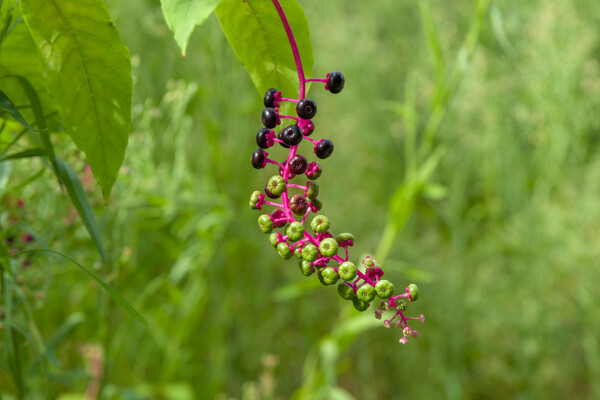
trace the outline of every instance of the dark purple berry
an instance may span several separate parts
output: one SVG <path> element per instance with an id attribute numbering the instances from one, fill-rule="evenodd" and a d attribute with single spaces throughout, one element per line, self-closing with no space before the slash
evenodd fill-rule
<path id="1" fill-rule="evenodd" d="M 267 128 L 271 129 L 277 126 L 277 112 L 275 108 L 269 107 L 264 109 L 261 116 L 261 120 L 264 126 Z"/>
<path id="2" fill-rule="evenodd" d="M 290 208 L 292 212 L 298 215 L 301 215 L 305 213 L 308 207 L 308 203 L 304 196 L 303 196 L 299 194 L 295 194 L 291 197 L 290 202 Z"/>
<path id="3" fill-rule="evenodd" d="M 316 115 L 317 109 L 316 103 L 310 99 L 306 98 L 299 101 L 296 106 L 296 110 L 297 114 L 300 118 L 308 120 L 312 118 Z"/>
<path id="4" fill-rule="evenodd" d="M 259 169 L 264 168 L 265 164 L 266 154 L 264 150 L 260 148 L 257 148 L 253 153 L 251 158 L 251 162 L 254 168 Z"/>
<path id="5" fill-rule="evenodd" d="M 334 147 L 333 142 L 327 139 L 323 139 L 325 140 L 320 141 L 315 147 L 314 151 L 318 158 L 322 159 L 326 159 L 327 158 L 332 154 Z"/>
<path id="6" fill-rule="evenodd" d="M 281 140 L 282 140 L 289 146 L 294 146 L 298 144 L 302 141 L 303 137 L 302 130 L 296 125 L 290 125 L 280 131 L 281 136 Z"/>
<path id="7" fill-rule="evenodd" d="M 280 130 L 278 134 L 277 133 L 277 137 L 279 140 L 283 140 L 282 137 L 282 133 Z M 291 147 L 283 143 L 280 143 L 281 146 L 285 148 L 289 148 Z"/>
<path id="8" fill-rule="evenodd" d="M 302 174 L 306 171 L 308 164 L 308 163 L 307 159 L 303 156 L 298 154 L 293 157 L 290 161 L 289 167 L 290 171 L 297 175 Z"/>
<path id="9" fill-rule="evenodd" d="M 258 132 L 256 136 L 256 141 L 258 146 L 264 149 L 269 147 L 267 143 L 267 135 L 270 131 L 270 130 L 266 128 L 261 128 Z"/>
<path id="10" fill-rule="evenodd" d="M 282 166 L 279 169 L 279 173 L 282 177 L 284 174 L 284 169 L 287 163 L 287 160 L 282 162 Z M 288 178 L 290 179 L 294 177 L 295 175 L 291 170 L 291 166 L 288 172 Z"/>
<path id="11" fill-rule="evenodd" d="M 275 95 L 278 91 L 277 89 L 271 88 L 266 91 L 264 98 L 264 103 L 265 107 L 274 107 L 275 105 Z"/>
<path id="12" fill-rule="evenodd" d="M 342 73 L 337 71 L 333 71 L 335 72 L 331 72 L 329 76 L 328 89 L 331 93 L 336 94 L 340 92 L 343 88 L 345 83 L 345 79 Z"/>

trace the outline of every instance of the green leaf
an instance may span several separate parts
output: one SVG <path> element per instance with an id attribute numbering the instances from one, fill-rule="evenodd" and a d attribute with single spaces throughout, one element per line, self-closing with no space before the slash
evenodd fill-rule
<path id="1" fill-rule="evenodd" d="M 285 97 L 296 97 L 298 93 L 298 80 L 295 63 L 290 45 L 282 23 L 273 4 L 269 1 L 261 0 L 223 0 L 215 11 L 222 29 L 233 50 L 250 75 L 260 95 L 273 86 L 281 91 Z M 282 5 L 296 40 L 306 76 L 310 78 L 313 64 L 313 53 L 307 19 L 301 7 L 296 0 L 286 0 Z"/>
<path id="2" fill-rule="evenodd" d="M 175 39 L 182 52 L 183 57 L 186 55 L 186 49 L 192 32 L 196 25 L 201 25 L 214 10 L 221 0 L 161 0 L 161 6 L 164 17 L 168 26 L 174 34 Z"/>
<path id="3" fill-rule="evenodd" d="M 12 117 L 20 123 L 26 128 L 32 130 L 36 130 L 30 126 L 20 113 L 16 107 L 13 103 L 4 92 L 0 90 L 0 108 L 5 111 L 9 113 Z"/>
<path id="4" fill-rule="evenodd" d="M 44 155 L 46 154 L 46 150 L 42 148 L 34 148 L 32 149 L 28 149 L 18 152 L 14 153 L 4 156 L 0 156 L 0 162 L 7 161 L 7 160 L 16 159 L 29 158 Z"/>
<path id="5" fill-rule="evenodd" d="M 107 258 L 103 243 L 95 218 L 81 182 L 77 174 L 61 158 L 56 158 L 58 170 L 57 173 L 60 180 L 65 186 L 72 203 L 75 207 L 92 239 L 95 244 L 102 259 L 105 264 L 107 263 Z"/>
<path id="6" fill-rule="evenodd" d="M 39 57 L 44 65 L 46 82 L 49 90 L 59 105 L 66 129 L 77 146 L 86 154 L 91 168 L 102 190 L 103 196 L 107 200 L 125 155 L 131 121 L 132 79 L 129 52 L 122 42 L 115 24 L 111 21 L 108 10 L 103 0 L 21 0 L 21 11 L 37 47 Z"/>
<path id="7" fill-rule="evenodd" d="M 24 254 L 33 253 L 50 253 L 58 255 L 69 260 L 79 267 L 84 272 L 101 286 L 107 293 L 133 317 L 139 322 L 143 324 L 144 326 L 149 327 L 148 323 L 141 313 L 136 310 L 125 298 L 114 289 L 91 271 L 66 254 L 50 249 L 31 249 L 5 256 L 0 258 L 0 263 L 4 262 L 4 261 Z"/>

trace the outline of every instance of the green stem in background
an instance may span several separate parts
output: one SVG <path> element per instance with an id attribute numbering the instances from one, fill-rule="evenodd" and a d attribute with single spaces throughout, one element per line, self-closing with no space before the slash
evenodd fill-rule
<path id="1" fill-rule="evenodd" d="M 11 278 L 8 273 L 10 267 L 9 263 L 0 261 L 0 265 L 2 269 L 0 273 L 0 287 L 2 290 L 2 297 L 4 301 L 5 314 L 4 317 L 4 329 L 5 333 L 4 340 L 4 352 L 7 358 L 7 362 L 16 388 L 17 399 L 22 400 L 25 393 L 21 367 L 21 363 L 18 340 L 15 334 L 15 330 L 11 323 L 12 317 L 12 294 L 9 287 Z"/>

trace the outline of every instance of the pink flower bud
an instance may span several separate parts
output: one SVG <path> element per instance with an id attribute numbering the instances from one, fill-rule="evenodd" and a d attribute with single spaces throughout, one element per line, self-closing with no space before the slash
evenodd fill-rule
<path id="1" fill-rule="evenodd" d="M 408 326 L 404 328 L 403 333 L 405 337 L 410 337 L 412 333 L 412 329 Z"/>
<path id="2" fill-rule="evenodd" d="M 391 327 L 391 321 L 389 320 L 385 320 L 383 323 L 384 327 L 389 328 Z"/>
<path id="3" fill-rule="evenodd" d="M 412 333 L 412 337 L 414 338 L 418 338 L 419 334 L 417 330 L 413 330 Z"/>
<path id="4" fill-rule="evenodd" d="M 419 322 L 423 324 L 425 321 L 425 317 L 422 313 L 418 318 Z"/>
<path id="5" fill-rule="evenodd" d="M 401 337 L 403 338 L 399 339 L 399 343 L 403 344 L 407 344 L 408 342 L 407 338 L 405 337 Z"/>
<path id="6" fill-rule="evenodd" d="M 380 320 L 382 316 L 382 311 L 378 309 L 376 309 L 374 310 L 375 318 L 379 320 Z"/>

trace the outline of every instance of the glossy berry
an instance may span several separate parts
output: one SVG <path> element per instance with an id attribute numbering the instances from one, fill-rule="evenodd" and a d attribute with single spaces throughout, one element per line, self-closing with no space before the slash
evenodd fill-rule
<path id="1" fill-rule="evenodd" d="M 264 168 L 266 159 L 266 154 L 264 150 L 260 148 L 257 148 L 253 153 L 251 159 L 252 166 L 256 169 L 259 169 Z"/>
<path id="2" fill-rule="evenodd" d="M 309 181 L 308 183 L 308 187 L 306 193 L 306 197 L 307 197 L 312 200 L 316 199 L 319 193 L 319 186 L 318 182 L 314 181 Z"/>
<path id="3" fill-rule="evenodd" d="M 258 219 L 258 222 L 259 228 L 262 232 L 267 233 L 269 233 L 273 231 L 274 225 L 272 220 L 270 216 L 266 214 L 262 214 Z"/>
<path id="4" fill-rule="evenodd" d="M 302 248 L 302 255 L 303 259 L 309 262 L 313 262 L 313 261 L 317 260 L 319 254 L 318 251 L 317 247 L 312 244 L 308 243 L 310 244 L 305 244 Z"/>
<path id="5" fill-rule="evenodd" d="M 348 285 L 344 283 L 341 283 L 338 287 L 337 289 L 338 293 L 343 299 L 347 300 L 351 300 L 354 298 L 355 294 L 353 288 Z"/>
<path id="6" fill-rule="evenodd" d="M 301 260 L 299 264 L 300 269 L 303 275 L 308 276 L 312 275 L 314 271 L 314 268 L 309 264 L 311 263 L 305 260 Z"/>
<path id="7" fill-rule="evenodd" d="M 332 141 L 328 139 L 324 139 L 324 140 L 319 141 L 319 143 L 315 146 L 314 151 L 318 158 L 323 159 L 325 159 L 329 157 L 332 153 L 334 149 L 334 146 Z"/>
<path id="8" fill-rule="evenodd" d="M 276 247 L 277 250 L 280 256 L 284 259 L 290 259 L 292 256 L 292 252 L 290 248 L 287 243 L 283 242 L 279 242 Z"/>
<path id="9" fill-rule="evenodd" d="M 295 247 L 293 253 L 295 257 L 301 260 L 303 259 L 302 257 L 301 248 L 299 247 Z"/>
<path id="10" fill-rule="evenodd" d="M 329 285 L 325 280 L 322 274 L 323 270 L 324 269 L 319 269 L 317 273 L 317 276 L 320 282 L 323 286 L 329 286 Z"/>
<path id="11" fill-rule="evenodd" d="M 289 167 L 290 171 L 297 175 L 302 174 L 306 171 L 308 164 L 308 162 L 305 157 L 299 154 L 297 154 L 290 160 Z"/>
<path id="12" fill-rule="evenodd" d="M 289 202 L 289 205 L 292 212 L 298 215 L 302 215 L 307 211 L 308 207 L 308 203 L 305 197 L 299 194 L 294 194 L 291 198 Z"/>
<path id="13" fill-rule="evenodd" d="M 269 236 L 269 240 L 272 246 L 276 247 L 278 243 L 278 237 L 277 233 L 274 232 Z"/>
<path id="14" fill-rule="evenodd" d="M 360 299 L 356 296 L 355 295 L 352 299 L 353 304 L 356 310 L 361 311 L 361 312 L 366 310 L 369 308 L 370 304 L 369 302 L 366 302 Z"/>
<path id="15" fill-rule="evenodd" d="M 357 275 L 357 269 L 354 263 L 347 261 L 348 262 L 344 262 L 339 266 L 338 271 L 339 275 L 343 280 L 347 281 L 351 281 L 355 279 Z"/>
<path id="16" fill-rule="evenodd" d="M 280 197 L 281 195 L 282 194 L 277 195 L 271 192 L 268 188 L 268 182 L 265 186 L 265 193 L 268 197 L 272 199 L 276 199 Z"/>
<path id="17" fill-rule="evenodd" d="M 322 215 L 316 215 L 312 220 L 310 225 L 314 232 L 319 233 L 323 233 L 328 231 L 330 226 L 330 224 L 329 220 L 326 216 Z"/>
<path id="18" fill-rule="evenodd" d="M 278 196 L 282 194 L 286 189 L 286 183 L 284 179 L 284 178 L 279 175 L 273 175 L 269 180 L 267 184 L 267 189 L 274 195 Z"/>
<path id="19" fill-rule="evenodd" d="M 258 209 L 257 205 L 259 201 L 261 193 L 259 192 L 261 191 L 254 191 L 251 195 L 250 202 L 249 200 L 249 205 L 251 209 Z"/>
<path id="20" fill-rule="evenodd" d="M 287 164 L 287 160 L 285 161 L 283 161 L 282 166 L 279 167 L 279 173 L 282 177 L 284 175 L 284 171 L 285 167 Z M 292 179 L 295 175 L 291 170 L 290 168 L 288 171 L 288 179 Z"/>
<path id="21" fill-rule="evenodd" d="M 275 107 L 275 95 L 278 91 L 277 89 L 271 88 L 266 91 L 263 102 L 266 108 L 267 107 Z"/>
<path id="22" fill-rule="evenodd" d="M 347 242 L 352 241 L 352 243 L 355 239 L 353 234 L 349 233 L 340 233 L 342 234 L 338 234 L 335 239 L 338 243 L 339 244 L 343 242 Z"/>
<path id="23" fill-rule="evenodd" d="M 276 108 L 268 107 L 263 110 L 261 117 L 262 124 L 267 128 L 271 129 L 276 127 L 278 122 L 277 119 L 278 119 L 277 112 L 275 109 Z"/>
<path id="24" fill-rule="evenodd" d="M 386 299 L 394 295 L 394 287 L 392 283 L 387 280 L 383 279 L 379 280 L 375 286 L 375 290 L 378 297 L 382 299 Z"/>
<path id="25" fill-rule="evenodd" d="M 317 211 L 321 210 L 323 206 L 322 202 L 318 199 L 311 199 L 310 202 L 316 209 L 316 211 Z"/>
<path id="26" fill-rule="evenodd" d="M 356 292 L 357 297 L 365 302 L 370 302 L 375 298 L 376 294 L 375 289 L 369 284 L 365 283 L 358 288 Z"/>
<path id="27" fill-rule="evenodd" d="M 265 128 L 261 128 L 258 132 L 256 136 L 256 140 L 257 144 L 259 147 L 264 149 L 270 147 L 268 146 L 267 135 L 270 131 L 271 133 L 270 129 Z"/>
<path id="28" fill-rule="evenodd" d="M 302 131 L 298 125 L 291 125 L 286 127 L 280 131 L 281 138 L 287 146 L 294 146 L 298 144 L 302 141 L 303 137 Z"/>
<path id="29" fill-rule="evenodd" d="M 293 222 L 286 228 L 286 233 L 291 241 L 295 242 L 303 238 L 304 232 L 304 227 L 301 223 L 296 221 L 297 222 Z"/>
<path id="30" fill-rule="evenodd" d="M 297 103 L 296 108 L 297 115 L 301 118 L 307 120 L 312 119 L 316 115 L 317 109 L 316 103 L 310 99 L 306 98 L 302 99 Z"/>
<path id="31" fill-rule="evenodd" d="M 331 93 L 336 94 L 341 92 L 344 87 L 345 81 L 345 79 L 342 73 L 337 71 L 336 71 L 329 73 L 328 89 Z"/>
<path id="32" fill-rule="evenodd" d="M 277 135 L 277 137 L 279 140 L 283 140 L 282 135 L 282 131 L 279 131 Z M 281 146 L 285 148 L 290 148 L 290 146 L 289 146 L 284 143 L 280 143 Z"/>
<path id="33" fill-rule="evenodd" d="M 336 255 L 338 251 L 338 247 L 337 243 L 334 239 L 330 238 L 325 238 L 327 239 L 323 239 L 319 245 L 319 252 L 325 257 L 332 257 Z"/>
<path id="34" fill-rule="evenodd" d="M 338 282 L 339 277 L 337 272 L 331 267 L 327 267 L 323 269 L 321 273 L 323 277 L 323 280 L 329 285 L 333 285 Z"/>
<path id="35" fill-rule="evenodd" d="M 417 285 L 413 283 L 408 286 L 408 292 L 410 295 L 410 301 L 413 302 L 417 300 L 419 296 L 419 293 Z"/>

